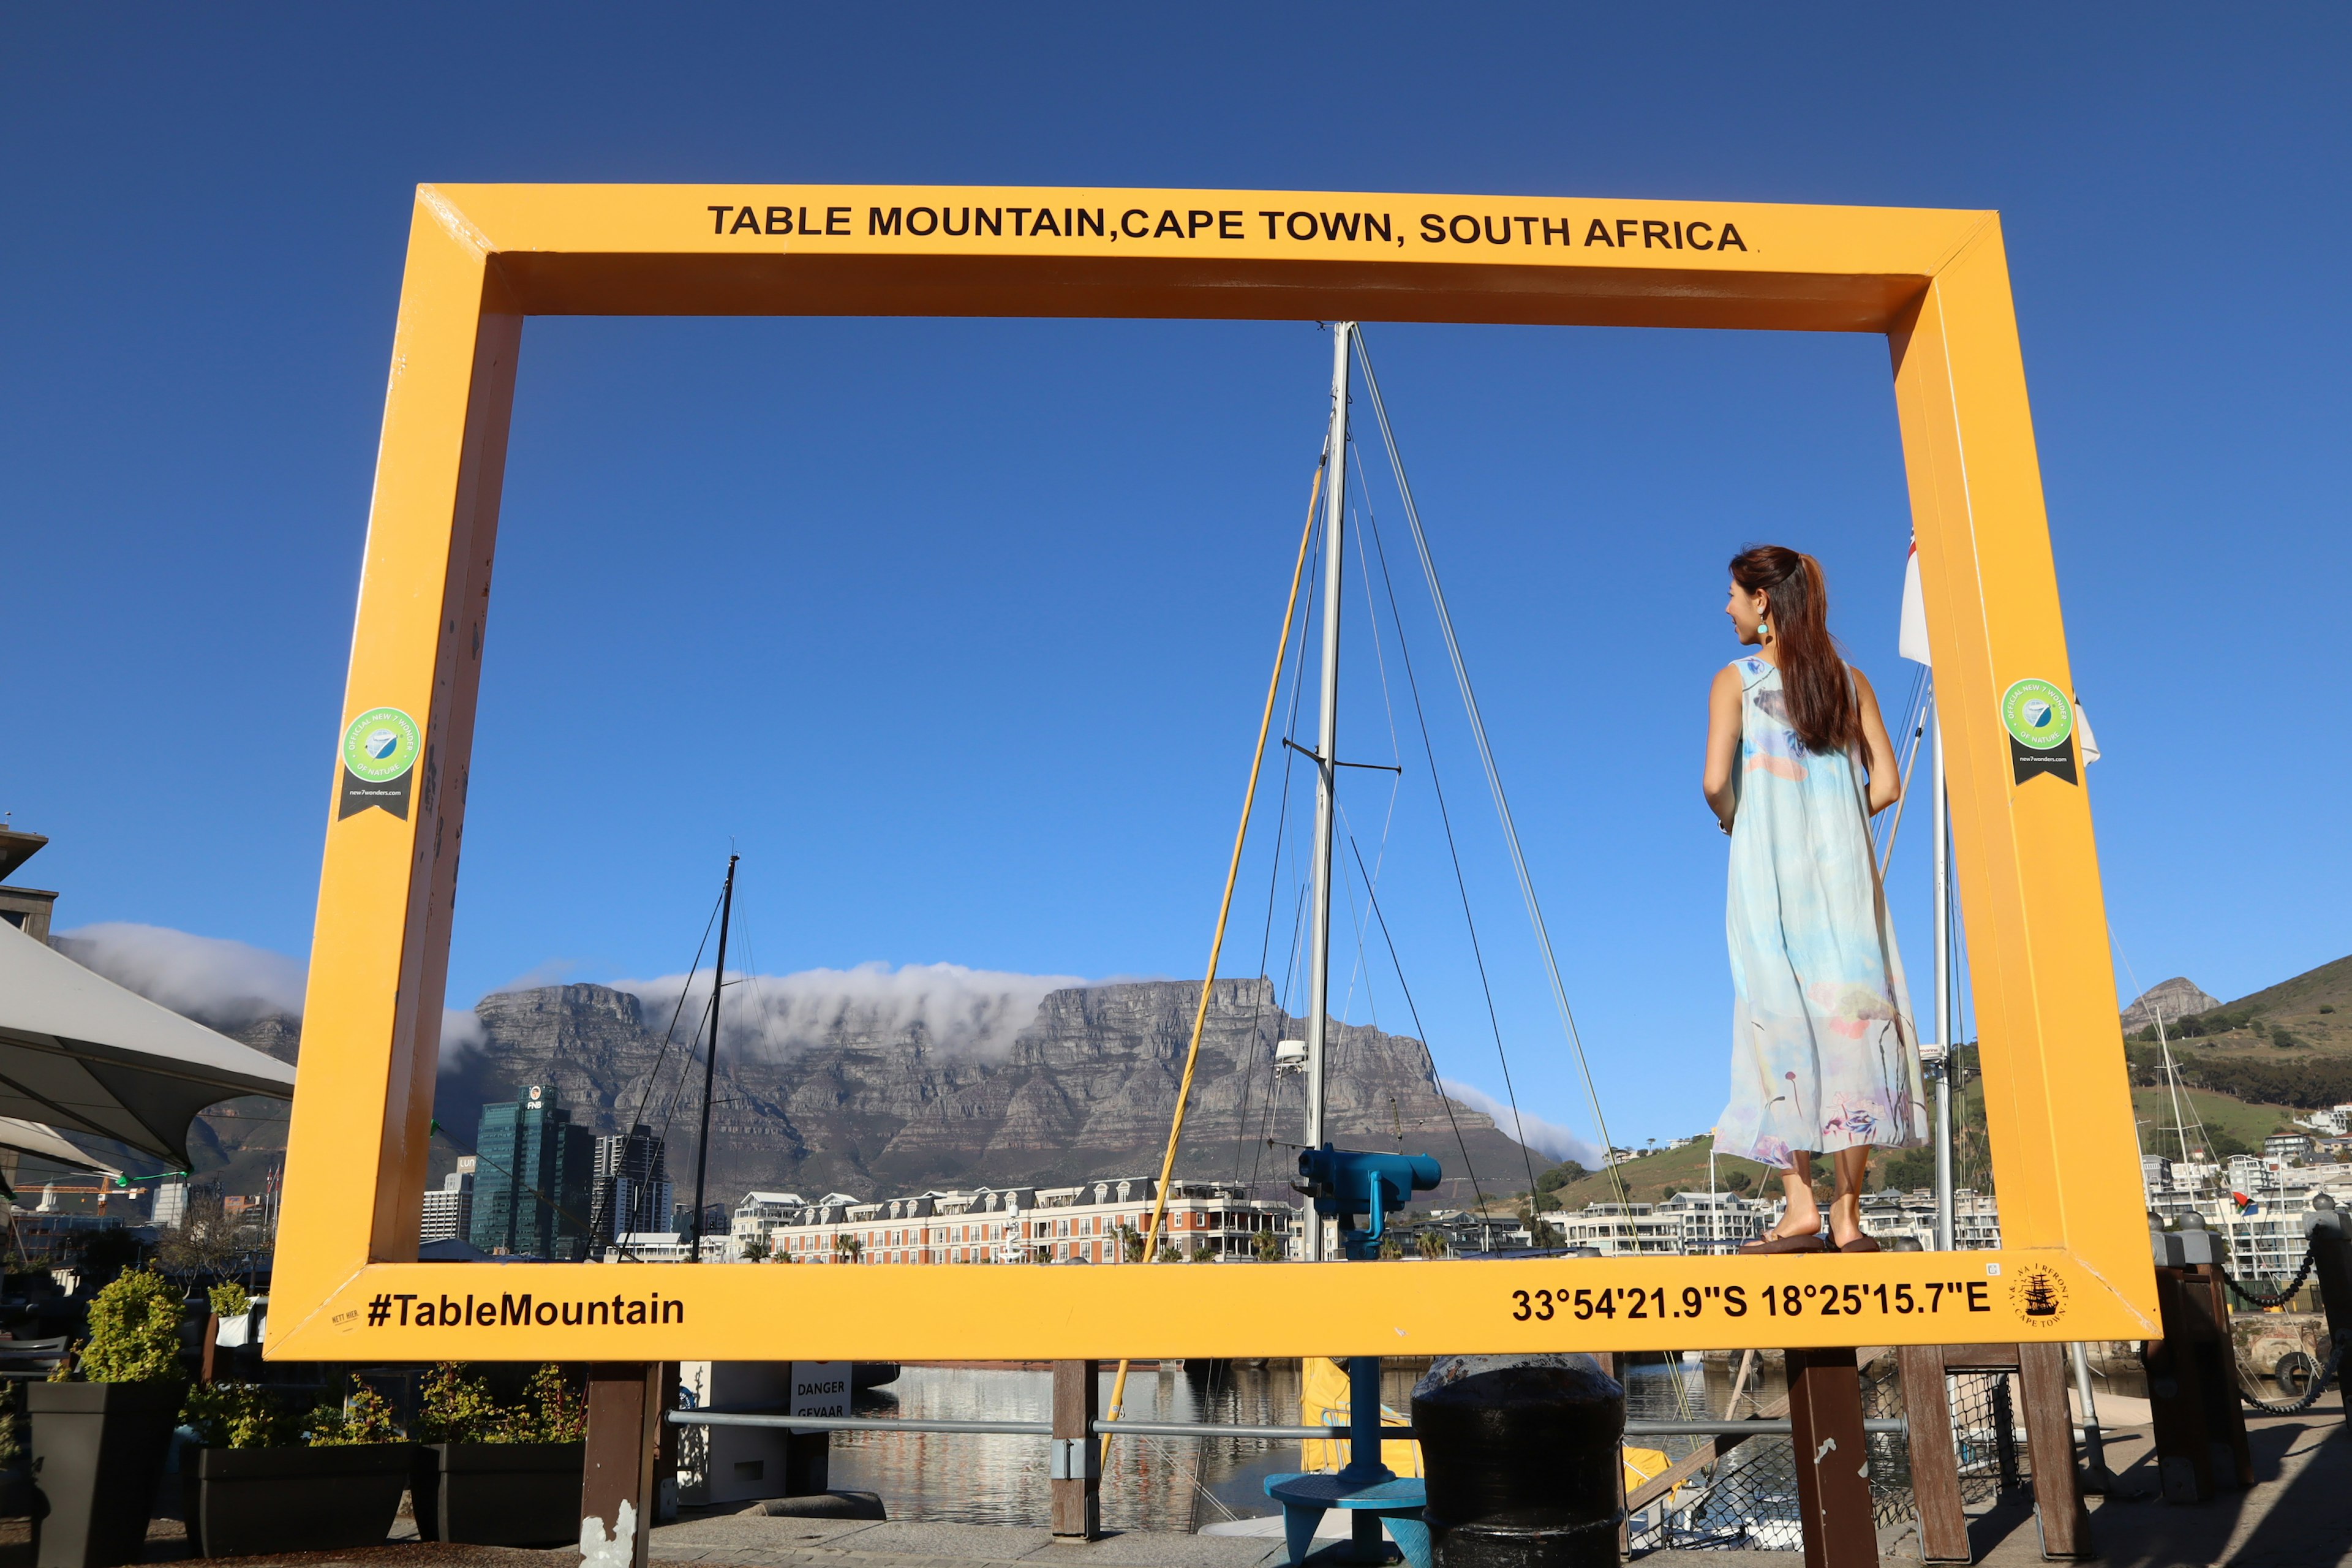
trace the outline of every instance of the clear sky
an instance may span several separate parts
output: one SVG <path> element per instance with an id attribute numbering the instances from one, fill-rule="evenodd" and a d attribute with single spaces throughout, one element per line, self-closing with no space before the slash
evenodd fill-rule
<path id="1" fill-rule="evenodd" d="M 2347 26 L 2340 7 L 1496 8 L 488 7 L 12 8 L 0 17 L 0 104 L 12 217 L 0 226 L 0 588 L 6 628 L 0 809 L 56 840 L 21 879 L 62 889 L 60 926 L 139 921 L 300 957 L 307 946 L 411 192 L 418 181 L 871 181 L 1391 190 L 1997 207 L 2003 211 L 2077 683 L 2108 755 L 2090 775 L 2115 933 L 2143 984 L 2181 972 L 2226 999 L 2350 951 L 2339 626 L 2347 577 Z M 772 973 L 879 963 L 1093 977 L 1198 973 L 1327 405 L 1330 340 L 1313 323 L 535 320 L 526 330 L 449 1000 L 527 979 L 656 977 L 686 967 L 734 843 L 749 962 Z M 1893 646 L 1907 519 L 1884 340 L 1874 338 L 1379 325 L 1370 335 L 1618 1139 L 1699 1131 L 1722 1107 L 1728 1003 L 1721 921 L 1724 847 L 1697 794 L 1706 681 L 1724 659 L 1723 561 L 1758 539 L 1820 553 L 1851 653 L 1896 706 L 1912 683 Z M 1448 1077 L 1503 1089 L 1402 676 L 1413 658 L 1523 1103 L 1588 1126 L 1389 489 L 1370 489 L 1403 614 L 1352 604 L 1342 752 L 1408 769 L 1349 777 L 1349 811 L 1429 1035 Z M 1283 973 L 1295 883 L 1255 857 L 1223 969 Z M 1928 968 L 1922 823 L 1895 872 L 1915 980 Z M 1350 1016 L 1413 1027 L 1379 938 Z"/>

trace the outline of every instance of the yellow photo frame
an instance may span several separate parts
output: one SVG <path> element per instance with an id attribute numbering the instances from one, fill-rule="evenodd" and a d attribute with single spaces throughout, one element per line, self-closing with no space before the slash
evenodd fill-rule
<path id="1" fill-rule="evenodd" d="M 2090 811 L 2078 766 L 2003 721 L 2013 689 L 2073 690 L 1999 215 L 1979 211 L 1507 197 L 1117 189 L 694 185 L 421 185 L 415 198 L 329 817 L 272 1291 L 271 1358 L 326 1360 L 1016 1359 L 1389 1354 L 2140 1339 L 2157 1334 L 2155 1290 Z M 2005 1245 L 1991 1252 L 1107 1268 L 417 1263 L 416 1254 L 456 882 L 503 470 L 523 321 L 530 314 L 986 316 L 1432 321 L 1877 332 L 1887 337 L 1948 752 L 1951 816 Z"/>

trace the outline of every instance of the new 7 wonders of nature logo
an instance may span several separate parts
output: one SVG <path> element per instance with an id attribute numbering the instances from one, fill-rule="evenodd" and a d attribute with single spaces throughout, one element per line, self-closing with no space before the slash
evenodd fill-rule
<path id="1" fill-rule="evenodd" d="M 2066 695 L 2048 680 L 2032 678 L 2016 681 L 2003 696 L 2000 711 L 2004 725 L 2018 744 L 2039 751 L 2053 750 L 2064 744 L 2074 728 L 2074 709 Z"/>
<path id="2" fill-rule="evenodd" d="M 352 720 L 344 734 L 341 750 L 342 763 L 355 778 L 371 783 L 383 783 L 395 779 L 414 766 L 421 747 L 420 732 L 413 718 L 397 708 L 381 707 L 369 710 Z"/>

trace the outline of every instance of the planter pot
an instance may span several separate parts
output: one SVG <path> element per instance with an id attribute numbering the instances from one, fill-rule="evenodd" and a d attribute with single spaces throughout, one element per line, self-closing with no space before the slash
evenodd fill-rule
<path id="1" fill-rule="evenodd" d="M 417 1447 L 410 1487 L 420 1540 L 506 1546 L 575 1546 L 581 1538 L 584 1443 L 425 1445 Z"/>
<path id="2" fill-rule="evenodd" d="M 27 1383 L 24 1386 L 32 1431 L 32 1471 L 47 1512 L 37 1523 L 37 1568 L 106 1568 L 142 1561 L 150 1510 L 185 1389 L 178 1384 Z"/>
<path id="3" fill-rule="evenodd" d="M 245 1449 L 201 1448 L 184 1480 L 184 1515 L 192 1548 L 197 1555 L 212 1557 L 353 1549 L 384 1543 L 411 1477 L 415 1451 L 412 1444 L 388 1444 Z"/>

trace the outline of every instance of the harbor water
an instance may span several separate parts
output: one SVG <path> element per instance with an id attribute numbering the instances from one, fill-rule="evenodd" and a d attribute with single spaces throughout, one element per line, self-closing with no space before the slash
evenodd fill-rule
<path id="1" fill-rule="evenodd" d="M 879 1493 L 893 1520 L 1043 1526 L 1049 1519 L 1047 1446 L 1042 1438 L 1007 1435 L 844 1432 L 832 1438 L 832 1485 Z M 1276 1513 L 1262 1489 L 1265 1476 L 1299 1468 L 1298 1443 L 1252 1439 L 1127 1437 L 1110 1443 L 1100 1497 L 1106 1529 L 1192 1531 L 1213 1523 Z M 1136 1421 L 1292 1426 L 1299 1422 L 1300 1368 L 1295 1360 L 1260 1363 L 1138 1363 L 1129 1374 L 1124 1415 Z M 1051 1373 L 1043 1368 L 906 1366 L 894 1384 L 860 1395 L 857 1415 L 907 1418 L 1045 1421 L 1051 1416 Z M 1641 1419 L 1704 1415 L 1708 1411 L 1706 1376 L 1696 1363 L 1640 1363 L 1625 1370 L 1629 1415 Z M 1428 1363 L 1419 1360 L 1384 1365 L 1383 1403 L 1401 1415 L 1409 1414 L 1411 1387 Z M 1108 1415 L 1114 1373 L 1104 1364 L 1100 1405 Z M 1688 1441 L 1647 1441 L 1675 1455 L 1688 1450 Z M 1716 1389 L 1713 1408 L 1719 1409 L 1728 1389 Z"/>

